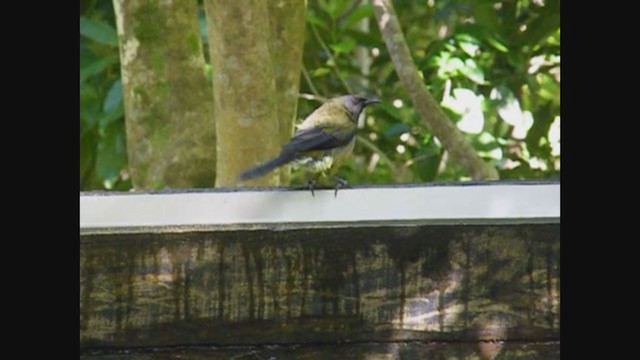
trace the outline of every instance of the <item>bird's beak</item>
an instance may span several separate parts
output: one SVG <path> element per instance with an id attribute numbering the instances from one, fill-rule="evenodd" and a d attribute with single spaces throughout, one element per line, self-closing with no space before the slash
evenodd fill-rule
<path id="1" fill-rule="evenodd" d="M 367 106 L 373 104 L 379 103 L 382 102 L 378 99 L 376 98 L 373 98 L 365 100 L 364 104 Z"/>

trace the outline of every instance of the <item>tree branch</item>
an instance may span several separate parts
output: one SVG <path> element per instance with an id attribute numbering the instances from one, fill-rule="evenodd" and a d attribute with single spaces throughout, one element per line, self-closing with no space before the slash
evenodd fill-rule
<path id="1" fill-rule="evenodd" d="M 320 96 L 318 91 L 317 89 L 311 80 L 310 76 L 307 69 L 306 68 L 303 63 L 302 69 L 303 77 L 304 77 L 307 84 L 312 92 L 315 96 Z"/>
<path id="2" fill-rule="evenodd" d="M 390 0 L 373 0 L 373 6 L 375 14 L 381 33 L 394 64 L 399 77 L 427 128 L 440 140 L 445 148 L 456 162 L 460 163 L 473 179 L 477 180 L 482 179 L 487 180 L 499 178 L 497 170 L 484 162 L 461 132 L 447 116 L 433 97 L 427 90 L 416 68 L 405 40 L 394 8 Z"/>

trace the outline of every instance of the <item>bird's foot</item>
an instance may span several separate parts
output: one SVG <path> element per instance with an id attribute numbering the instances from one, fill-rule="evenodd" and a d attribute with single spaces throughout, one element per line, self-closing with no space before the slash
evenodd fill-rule
<path id="1" fill-rule="evenodd" d="M 338 190 L 341 189 L 346 188 L 348 185 L 347 181 L 344 179 L 338 177 L 334 177 L 336 180 L 335 190 L 334 197 L 337 197 Z"/>
<path id="2" fill-rule="evenodd" d="M 314 180 L 308 180 L 308 182 L 307 186 L 309 190 L 310 190 L 313 197 L 315 197 L 314 191 L 316 183 L 316 181 Z"/>

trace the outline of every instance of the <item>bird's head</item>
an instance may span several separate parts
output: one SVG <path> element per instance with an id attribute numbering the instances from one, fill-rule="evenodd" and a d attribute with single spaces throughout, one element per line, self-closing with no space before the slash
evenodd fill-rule
<path id="1" fill-rule="evenodd" d="M 357 121 L 360 114 L 366 106 L 377 103 L 380 103 L 380 100 L 376 98 L 367 98 L 360 96 L 350 95 L 346 95 L 348 96 L 343 96 L 337 99 L 343 104 L 343 106 L 350 112 L 352 120 Z"/>

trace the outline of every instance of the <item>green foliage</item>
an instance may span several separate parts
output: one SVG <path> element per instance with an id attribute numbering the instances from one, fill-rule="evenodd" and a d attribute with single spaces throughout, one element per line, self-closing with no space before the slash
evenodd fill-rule
<path id="1" fill-rule="evenodd" d="M 560 47 L 559 0 L 474 0 L 418 1 L 393 1 L 405 36 L 425 84 L 449 116 L 467 136 L 479 154 L 498 168 L 502 179 L 530 179 L 553 178 L 559 176 Z M 425 127 L 399 80 L 379 30 L 369 1 L 349 0 L 320 0 L 307 2 L 304 74 L 301 78 L 301 93 L 315 95 L 319 98 L 351 93 L 380 97 L 384 103 L 369 109 L 355 151 L 355 156 L 339 173 L 353 184 L 460 180 L 469 179 L 461 167 L 452 161 L 439 142 Z M 81 2 L 80 33 L 80 175 L 82 189 L 127 189 L 131 187 L 127 170 L 122 88 L 112 2 L 85 0 Z M 320 104 L 305 97 L 299 101 L 298 117 L 303 118 Z M 204 10 L 200 9 L 199 19 L 207 63 L 209 54 Z M 206 71 L 210 78 L 211 67 L 207 64 Z M 368 31 L 361 21 L 368 21 Z"/>
<path id="2" fill-rule="evenodd" d="M 559 176 L 559 121 L 554 124 L 560 113 L 560 51 L 559 0 L 536 1 L 451 0 L 447 1 L 393 1 L 414 60 L 426 85 L 450 117 L 467 136 L 480 155 L 498 168 L 502 179 L 522 179 L 553 178 Z M 367 109 L 368 119 L 360 134 L 386 156 L 381 156 L 369 146 L 357 145 L 354 158 L 343 172 L 349 181 L 355 183 L 377 183 L 469 179 L 461 167 L 451 161 L 439 142 L 426 129 L 398 78 L 385 45 L 380 35 L 371 7 L 367 1 L 325 0 L 308 4 L 304 65 L 313 86 L 303 78 L 300 92 L 329 97 L 349 92 L 380 97 L 386 103 Z M 301 100 L 298 117 L 303 117 L 319 104 L 315 101 Z M 369 21 L 369 31 L 363 30 L 357 22 L 364 19 Z"/>
<path id="3" fill-rule="evenodd" d="M 132 187 L 127 172 L 123 95 L 120 75 L 117 32 L 111 2 L 102 1 L 90 2 L 85 1 L 81 6 L 82 12 L 80 18 L 80 173 L 81 190 L 110 189 L 125 190 Z"/>

